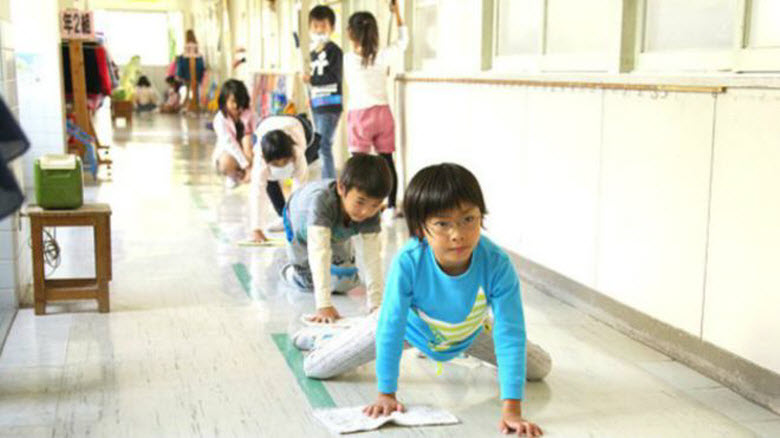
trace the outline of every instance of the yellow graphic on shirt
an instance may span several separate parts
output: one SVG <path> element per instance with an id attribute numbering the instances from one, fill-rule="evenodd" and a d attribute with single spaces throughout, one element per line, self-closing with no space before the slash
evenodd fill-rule
<path id="1" fill-rule="evenodd" d="M 472 309 L 464 321 L 457 323 L 450 323 L 434 319 L 427 315 L 421 310 L 417 309 L 417 314 L 422 320 L 426 322 L 435 339 L 429 342 L 429 347 L 434 351 L 446 351 L 452 348 L 456 344 L 463 341 L 473 335 L 485 322 L 488 316 L 487 302 L 486 297 L 481 287 L 478 292 Z"/>

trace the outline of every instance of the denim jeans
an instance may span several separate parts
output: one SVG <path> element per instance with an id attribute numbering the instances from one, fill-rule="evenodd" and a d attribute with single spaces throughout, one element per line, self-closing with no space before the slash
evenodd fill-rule
<path id="1" fill-rule="evenodd" d="M 320 134 L 321 138 L 320 143 L 320 156 L 322 160 L 322 179 L 332 179 L 336 178 L 336 174 L 332 150 L 333 144 L 333 140 L 340 116 L 342 112 L 324 112 L 320 113 L 314 112 L 313 117 L 316 132 Z"/>

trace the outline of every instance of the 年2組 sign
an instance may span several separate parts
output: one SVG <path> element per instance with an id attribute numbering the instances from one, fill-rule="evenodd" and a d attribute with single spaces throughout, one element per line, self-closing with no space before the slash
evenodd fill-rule
<path id="1" fill-rule="evenodd" d="M 95 33 L 93 15 L 93 11 L 84 11 L 73 9 L 69 9 L 61 11 L 60 23 L 61 35 L 62 39 L 94 39 Z"/>

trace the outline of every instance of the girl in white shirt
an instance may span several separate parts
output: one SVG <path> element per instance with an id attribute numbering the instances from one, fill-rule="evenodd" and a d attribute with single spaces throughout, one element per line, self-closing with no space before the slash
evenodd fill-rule
<path id="1" fill-rule="evenodd" d="M 379 35 L 377 21 L 370 12 L 358 12 L 351 15 L 348 24 L 348 34 L 354 51 L 345 54 L 344 59 L 345 80 L 349 89 L 349 95 L 347 121 L 349 149 L 351 153 L 369 153 L 374 151 L 386 160 L 393 177 L 392 189 L 388 199 L 388 207 L 382 215 L 383 220 L 386 224 L 396 217 L 397 174 L 392 155 L 395 150 L 394 120 L 389 105 L 387 93 L 387 71 L 391 62 L 404 52 L 409 42 L 408 32 L 402 21 L 396 1 L 391 7 L 399 29 L 398 39 L 387 47 L 379 51 Z"/>

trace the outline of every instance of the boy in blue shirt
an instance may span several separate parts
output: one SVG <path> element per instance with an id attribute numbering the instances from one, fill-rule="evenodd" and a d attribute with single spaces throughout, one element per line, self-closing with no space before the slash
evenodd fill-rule
<path id="1" fill-rule="evenodd" d="M 539 436 L 543 433 L 538 426 L 522 417 L 521 403 L 525 380 L 541 380 L 550 370 L 550 359 L 546 352 L 526 339 L 519 281 L 508 255 L 480 232 L 486 209 L 479 184 L 471 172 L 457 164 L 440 164 L 423 169 L 415 175 L 406 191 L 404 202 L 407 223 L 412 238 L 395 257 L 387 277 L 384 298 L 380 311 L 342 333 L 308 341 L 305 330 L 296 335 L 293 340 L 297 346 L 316 346 L 304 361 L 304 370 L 309 377 L 329 378 L 375 358 L 379 395 L 376 401 L 364 409 L 365 414 L 374 417 L 405 409 L 395 396 L 404 340 L 437 361 L 449 361 L 474 345 L 490 340 L 481 334 L 490 317 L 488 308 L 492 310 L 493 324 L 492 332 L 503 404 L 500 426 L 502 432 L 514 431 L 520 435 Z"/>

